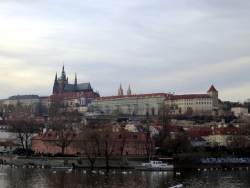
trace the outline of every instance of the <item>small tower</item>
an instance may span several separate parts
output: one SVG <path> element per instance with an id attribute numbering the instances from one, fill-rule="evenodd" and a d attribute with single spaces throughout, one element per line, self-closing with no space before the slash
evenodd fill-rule
<path id="1" fill-rule="evenodd" d="M 77 84 L 77 74 L 75 72 L 75 82 L 74 83 L 76 87 Z"/>
<path id="2" fill-rule="evenodd" d="M 127 91 L 127 95 L 131 95 L 131 94 L 130 83 Z"/>
<path id="3" fill-rule="evenodd" d="M 120 86 L 118 90 L 118 96 L 122 96 L 123 94 L 123 90 L 120 82 Z"/>
<path id="4" fill-rule="evenodd" d="M 219 105 L 218 104 L 218 92 L 212 84 L 210 88 L 207 92 L 207 96 L 208 94 L 211 98 L 212 96 L 212 108 L 214 109 L 218 109 Z"/>
<path id="5" fill-rule="evenodd" d="M 53 87 L 53 91 L 52 94 L 57 94 L 58 90 L 58 84 L 57 77 L 57 73 L 56 73 Z"/>
<path id="6" fill-rule="evenodd" d="M 67 83 L 68 85 L 68 78 L 66 78 L 66 74 L 64 70 L 64 66 L 63 64 L 62 73 L 61 71 L 61 76 L 58 80 L 57 82 L 58 84 L 58 89 L 56 94 L 59 94 L 64 93 L 64 88 Z"/>

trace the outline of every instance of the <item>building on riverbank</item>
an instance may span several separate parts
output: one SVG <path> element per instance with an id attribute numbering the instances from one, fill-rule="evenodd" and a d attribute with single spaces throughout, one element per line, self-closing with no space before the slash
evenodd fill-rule
<path id="1" fill-rule="evenodd" d="M 87 148 L 94 148 L 99 151 L 101 156 L 105 152 L 112 152 L 112 155 L 145 155 L 148 151 L 152 156 L 155 151 L 155 142 L 149 137 L 147 137 L 145 133 L 137 132 L 131 132 L 123 131 L 117 132 L 102 130 L 103 131 L 97 130 L 94 132 L 82 132 L 78 133 L 74 131 L 64 131 L 64 139 L 62 139 L 63 136 L 56 131 L 49 130 L 36 136 L 31 139 L 31 149 L 38 153 L 62 153 L 62 142 L 69 143 L 65 145 L 64 154 L 73 154 L 80 153 L 84 154 Z M 108 147 L 107 151 L 103 148 Z M 96 136 L 91 137 L 92 134 Z M 95 148 L 97 146 L 98 144 L 98 148 Z"/>

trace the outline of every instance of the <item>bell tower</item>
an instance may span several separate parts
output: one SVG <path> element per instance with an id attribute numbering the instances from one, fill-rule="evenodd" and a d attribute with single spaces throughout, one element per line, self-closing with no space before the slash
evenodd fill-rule
<path id="1" fill-rule="evenodd" d="M 123 90 L 120 82 L 120 86 L 118 90 L 118 96 L 123 96 Z"/>
<path id="2" fill-rule="evenodd" d="M 127 91 L 127 95 L 131 95 L 131 94 L 130 83 Z"/>

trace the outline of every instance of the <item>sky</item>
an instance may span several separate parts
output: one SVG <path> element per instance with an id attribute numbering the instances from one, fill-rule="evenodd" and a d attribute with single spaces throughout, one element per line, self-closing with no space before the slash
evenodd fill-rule
<path id="1" fill-rule="evenodd" d="M 0 2 L 0 96 L 0 100 L 15 95 L 36 94 L 40 96 L 48 96 L 52 94 L 53 85 L 56 72 L 60 77 L 63 64 L 70 83 L 74 83 L 75 72 L 79 83 L 89 82 L 94 90 L 99 92 L 101 96 L 108 96 L 117 95 L 120 84 L 126 94 L 129 84 L 133 94 L 163 93 L 188 94 L 205 94 L 213 83 L 219 94 L 219 98 L 223 101 L 244 101 L 250 98 L 250 10 L 250 1 L 240 0 L 174 0 L 129 0 L 123 1 L 111 0 L 107 1 L 99 0 L 86 1 L 78 0 L 9 0 Z"/>

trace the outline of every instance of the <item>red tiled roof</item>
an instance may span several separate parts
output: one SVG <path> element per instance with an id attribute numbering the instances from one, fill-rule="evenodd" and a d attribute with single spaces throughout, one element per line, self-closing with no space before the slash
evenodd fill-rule
<path id="1" fill-rule="evenodd" d="M 184 94 L 182 95 L 170 95 L 167 99 L 175 100 L 182 99 L 188 99 L 203 98 L 213 98 L 206 94 Z"/>
<path id="2" fill-rule="evenodd" d="M 9 125 L 8 122 L 9 121 L 1 120 L 0 121 L 0 125 Z"/>
<path id="3" fill-rule="evenodd" d="M 237 127 L 218 127 L 220 128 L 215 128 L 211 133 L 211 134 L 216 135 L 244 135 L 247 133 L 241 129 Z"/>
<path id="4" fill-rule="evenodd" d="M 35 116 L 34 118 L 38 120 L 44 120 L 44 117 L 42 116 Z"/>
<path id="5" fill-rule="evenodd" d="M 151 94 L 140 94 L 136 95 L 138 94 L 130 95 L 117 96 L 113 96 L 99 97 L 94 100 L 110 100 L 114 99 L 129 98 L 140 98 L 155 97 L 159 96 L 164 97 L 166 97 L 172 94 L 160 93 L 153 93 Z"/>
<path id="6" fill-rule="evenodd" d="M 207 135 L 211 134 L 212 130 L 210 127 L 192 127 L 194 128 L 190 128 L 186 131 L 188 135 L 197 134 L 201 136 L 209 136 Z"/>
<path id="7" fill-rule="evenodd" d="M 219 104 L 224 104 L 219 98 L 218 101 Z"/>
<path id="8" fill-rule="evenodd" d="M 200 127 L 193 127 L 188 129 L 187 132 L 191 132 L 198 131 L 196 132 L 205 131 L 211 131 L 213 130 L 209 127 L 202 127 L 198 126 Z"/>
<path id="9" fill-rule="evenodd" d="M 212 92 L 210 91 L 214 92 L 218 92 L 217 91 L 213 85 L 211 85 L 210 89 L 206 92 Z"/>
<path id="10" fill-rule="evenodd" d="M 187 135 L 188 139 L 191 141 L 205 141 L 200 135 L 196 134 L 189 134 L 191 135 Z"/>
<path id="11" fill-rule="evenodd" d="M 76 99 L 84 97 L 94 97 L 94 93 L 92 92 L 71 92 L 71 93 L 55 94 L 50 96 L 49 98 L 52 99 Z"/>
<path id="12" fill-rule="evenodd" d="M 21 144 L 17 144 L 10 141 L 5 141 L 7 142 L 0 142 L 0 146 L 21 146 Z"/>

